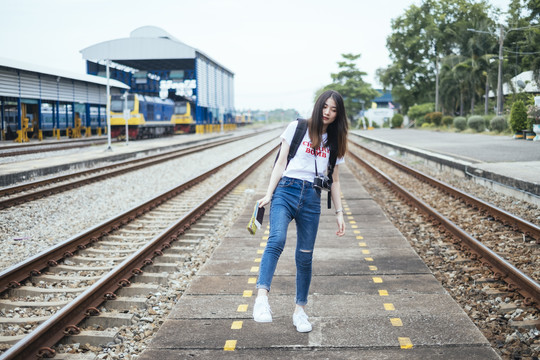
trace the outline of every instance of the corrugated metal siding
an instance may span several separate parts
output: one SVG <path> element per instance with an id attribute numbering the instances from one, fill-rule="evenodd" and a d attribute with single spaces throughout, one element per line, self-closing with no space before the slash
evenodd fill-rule
<path id="1" fill-rule="evenodd" d="M 22 72 L 20 74 L 21 98 L 40 99 L 40 80 L 38 74 Z"/>
<path id="2" fill-rule="evenodd" d="M 209 107 L 208 100 L 208 76 L 207 69 L 208 65 L 205 61 L 200 58 L 196 58 L 197 76 L 197 101 L 199 106 L 205 107 Z"/>
<path id="3" fill-rule="evenodd" d="M 20 74 L 20 84 L 21 88 L 19 93 L 19 76 L 16 70 L 8 68 L 0 68 L 0 96 L 18 97 L 34 99 L 41 99 L 45 101 L 79 102 L 106 105 L 106 87 L 102 85 L 48 75 L 21 71 Z M 111 94 L 121 93 L 125 90 L 111 86 Z"/>
<path id="4" fill-rule="evenodd" d="M 82 82 L 78 81 L 75 81 L 74 84 L 75 102 L 84 102 L 84 103 L 88 102 L 88 94 L 87 83 Z"/>
<path id="5" fill-rule="evenodd" d="M 208 102 L 209 102 L 210 107 L 215 108 L 217 108 L 216 89 L 216 71 L 215 67 L 211 64 L 209 64 L 208 78 L 209 96 Z"/>
<path id="6" fill-rule="evenodd" d="M 19 97 L 19 89 L 18 76 L 16 70 L 6 69 L 0 69 L 0 96 L 4 96 Z"/>
<path id="7" fill-rule="evenodd" d="M 73 81 L 70 79 L 60 78 L 59 85 L 59 100 L 62 101 L 70 102 L 74 101 L 74 94 Z"/>
<path id="8" fill-rule="evenodd" d="M 229 100 L 230 108 L 231 112 L 235 108 L 234 101 L 234 84 L 232 76 L 229 76 L 229 91 L 230 98 Z"/>
<path id="9" fill-rule="evenodd" d="M 88 84 L 88 103 L 95 104 L 99 104 L 101 103 L 99 87 L 95 84 Z M 105 93 L 106 90 L 102 92 Z"/>
<path id="10" fill-rule="evenodd" d="M 224 98 L 225 94 L 223 90 L 223 73 L 222 71 L 218 69 L 216 80 L 216 90 L 219 107 L 222 111 L 225 108 L 224 103 L 225 105 Z"/>
<path id="11" fill-rule="evenodd" d="M 41 77 L 41 95 L 43 100 L 54 100 L 54 101 L 58 100 L 58 97 L 57 82 L 55 77 L 43 75 Z"/>

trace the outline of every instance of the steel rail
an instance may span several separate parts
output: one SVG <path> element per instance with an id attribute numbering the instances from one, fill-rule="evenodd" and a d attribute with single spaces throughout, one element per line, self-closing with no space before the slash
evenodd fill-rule
<path id="1" fill-rule="evenodd" d="M 87 317 L 100 314 L 97 309 L 102 302 L 116 299 L 115 291 L 131 284 L 130 279 L 142 273 L 141 268 L 152 263 L 154 257 L 162 255 L 162 251 L 166 249 L 193 224 L 209 210 L 276 150 L 278 146 L 276 146 L 242 171 L 229 182 L 216 191 L 180 219 L 176 224 L 172 225 L 151 240 L 142 248 L 128 258 L 66 306 L 7 351 L 1 358 L 6 360 L 13 359 L 29 359 L 45 357 L 52 357 L 56 354 L 51 347 L 67 334 L 76 334 L 81 330 L 76 326 Z"/>
<path id="2" fill-rule="evenodd" d="M 524 219 L 518 217 L 485 201 L 464 192 L 452 186 L 430 176 L 422 173 L 406 165 L 354 142 L 351 143 L 370 153 L 397 167 L 420 180 L 421 180 L 444 191 L 457 199 L 461 199 L 477 209 L 487 212 L 502 222 L 520 230 L 524 233 L 534 238 L 540 244 L 540 227 Z"/>
<path id="3" fill-rule="evenodd" d="M 52 140 L 55 142 L 37 142 L 23 143 L 8 145 L 0 145 L 0 154 L 3 150 L 20 149 L 26 149 L 38 147 L 45 147 L 58 148 L 64 145 L 79 144 L 91 143 L 92 144 L 102 144 L 107 142 L 106 136 L 105 138 L 81 138 L 65 140 Z"/>
<path id="4" fill-rule="evenodd" d="M 417 207 L 421 210 L 429 217 L 433 219 L 456 237 L 461 240 L 464 246 L 469 248 L 476 256 L 476 260 L 480 260 L 483 265 L 488 267 L 493 272 L 495 277 L 503 280 L 508 283 L 510 288 L 515 290 L 524 296 L 524 303 L 527 305 L 534 305 L 540 309 L 540 285 L 535 281 L 473 237 L 466 232 L 423 201 L 415 196 L 397 183 L 383 172 L 365 160 L 353 153 L 349 151 L 349 155 L 358 163 L 366 168 L 379 179 L 383 179 L 383 183 L 398 193 L 407 202 Z"/>
<path id="5" fill-rule="evenodd" d="M 222 168 L 244 156 L 244 153 L 224 163 L 217 166 L 200 175 L 196 176 L 185 182 L 174 187 L 158 196 L 132 208 L 119 215 L 105 221 L 90 229 L 76 235 L 71 238 L 48 249 L 26 260 L 0 272 L 0 293 L 10 289 L 21 286 L 21 283 L 30 277 L 40 275 L 43 270 L 50 266 L 56 266 L 58 262 L 66 258 L 73 256 L 76 251 L 86 248 L 91 243 L 97 242 L 100 237 L 105 236 L 109 233 L 128 223 L 159 205 L 172 197 L 177 195 L 218 171 Z M 263 146 L 272 140 L 255 147 L 258 148 Z"/>
<path id="6" fill-rule="evenodd" d="M 28 149 L 24 150 L 10 151 L 5 152 L 1 150 L 9 149 L 13 149 L 15 147 L 0 147 L 0 157 L 4 157 L 17 156 L 35 153 L 38 152 L 48 152 L 68 150 L 68 149 L 77 148 L 87 147 L 95 145 L 107 143 L 107 140 L 95 140 L 94 142 L 87 144 L 83 143 L 68 145 L 56 144 L 52 145 L 38 144 L 34 144 L 23 147 Z M 39 149 L 32 149 L 32 147 L 38 146 L 40 145 L 45 148 Z"/>
<path id="7" fill-rule="evenodd" d="M 96 175 L 64 184 L 5 199 L 0 200 L 0 209 L 8 208 L 16 205 L 62 192 L 94 182 L 100 181 L 104 179 L 116 176 L 167 161 L 193 153 L 197 151 L 208 149 L 246 138 L 252 135 L 246 135 L 238 137 L 214 142 L 209 144 L 195 145 L 185 148 L 168 152 L 148 156 L 141 158 L 128 160 L 92 169 L 42 180 L 35 181 L 30 183 L 0 189 L 0 195 L 10 194 L 27 190 L 33 188 L 67 180 L 78 177 L 89 175 L 93 173 L 112 170 L 105 173 Z M 126 166 L 116 170 L 111 169 Z"/>

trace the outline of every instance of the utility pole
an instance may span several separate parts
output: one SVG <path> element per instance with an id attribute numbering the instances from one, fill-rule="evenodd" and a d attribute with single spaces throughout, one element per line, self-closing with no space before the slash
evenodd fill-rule
<path id="1" fill-rule="evenodd" d="M 439 98 L 439 58 L 437 54 L 436 61 L 436 87 L 435 108 L 435 112 L 438 112 Z"/>
<path id="2" fill-rule="evenodd" d="M 499 44 L 499 55 L 498 76 L 497 99 L 497 115 L 501 115 L 502 113 L 502 105 L 503 93 L 502 77 L 503 55 L 503 50 L 504 36 L 503 27 L 504 26 L 500 25 Z"/>

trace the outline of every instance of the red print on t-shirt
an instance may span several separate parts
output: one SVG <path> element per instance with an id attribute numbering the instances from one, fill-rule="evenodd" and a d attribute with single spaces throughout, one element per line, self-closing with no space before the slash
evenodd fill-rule
<path id="1" fill-rule="evenodd" d="M 326 158 L 329 153 L 329 149 L 325 147 L 321 146 L 317 149 L 317 151 L 316 155 L 322 157 L 322 158 Z M 303 141 L 302 145 L 305 145 L 306 147 L 306 153 L 310 153 L 311 155 L 315 155 L 315 150 L 311 147 L 312 143 L 309 141 Z"/>

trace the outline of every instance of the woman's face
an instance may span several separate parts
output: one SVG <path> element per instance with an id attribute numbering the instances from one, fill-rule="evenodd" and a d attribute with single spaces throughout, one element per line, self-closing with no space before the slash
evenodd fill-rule
<path id="1" fill-rule="evenodd" d="M 323 125 L 326 127 L 332 123 L 333 123 L 336 118 L 337 114 L 337 107 L 335 102 L 333 98 L 329 97 L 326 101 L 323 108 Z"/>

